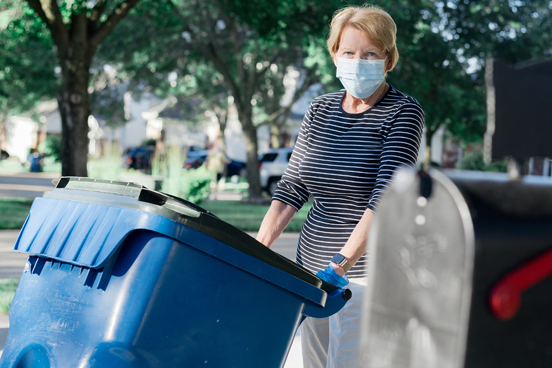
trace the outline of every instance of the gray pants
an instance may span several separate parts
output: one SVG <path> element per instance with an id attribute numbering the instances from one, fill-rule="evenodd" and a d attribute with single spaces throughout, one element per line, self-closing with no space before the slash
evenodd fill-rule
<path id="1" fill-rule="evenodd" d="M 360 343 L 362 305 L 367 282 L 367 278 L 349 279 L 350 283 L 346 287 L 352 291 L 353 296 L 339 312 L 327 318 L 318 318 L 307 317 L 301 325 L 301 340 L 303 356 L 303 368 L 340 368 L 345 367 L 350 368 L 359 366 L 361 361 L 361 355 L 359 351 L 359 341 Z"/>

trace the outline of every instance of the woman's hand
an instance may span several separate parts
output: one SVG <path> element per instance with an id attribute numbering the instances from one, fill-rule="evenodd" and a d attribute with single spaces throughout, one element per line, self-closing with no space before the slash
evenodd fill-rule
<path id="1" fill-rule="evenodd" d="M 317 272 L 316 276 L 325 281 L 335 286 L 339 287 L 343 287 L 347 285 L 349 281 L 346 275 L 338 275 L 335 270 L 333 266 L 333 262 L 331 262 L 325 270 L 321 270 Z"/>

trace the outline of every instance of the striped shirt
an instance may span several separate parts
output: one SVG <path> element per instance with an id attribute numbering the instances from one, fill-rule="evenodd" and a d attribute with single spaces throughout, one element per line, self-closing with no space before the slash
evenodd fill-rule
<path id="1" fill-rule="evenodd" d="M 288 166 L 279 183 L 273 198 L 291 206 L 298 210 L 313 196 L 314 202 L 300 233 L 296 262 L 313 272 L 326 268 L 332 257 L 342 249 L 367 208 L 375 212 L 379 201 L 397 168 L 405 165 L 414 166 L 416 162 L 424 123 L 424 113 L 417 100 L 391 87 L 381 101 L 365 112 L 354 114 L 345 112 L 341 106 L 346 90 L 326 94 L 313 100 L 304 119 Z M 348 277 L 362 277 L 366 275 L 366 254 L 347 273 Z"/>

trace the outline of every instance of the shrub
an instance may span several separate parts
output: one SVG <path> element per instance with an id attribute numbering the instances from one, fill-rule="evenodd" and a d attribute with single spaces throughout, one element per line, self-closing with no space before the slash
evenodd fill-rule
<path id="1" fill-rule="evenodd" d="M 46 155 L 53 158 L 55 162 L 61 162 L 61 137 L 56 135 L 47 135 L 45 139 L 43 148 L 42 152 Z"/>
<path id="2" fill-rule="evenodd" d="M 143 140 L 140 145 L 143 146 L 156 146 L 156 139 L 151 138 L 149 139 Z"/>
<path id="3" fill-rule="evenodd" d="M 184 170 L 183 166 L 185 155 L 180 147 L 170 147 L 165 154 L 158 154 L 154 160 L 153 172 L 163 177 L 162 191 L 188 200 L 189 201 L 198 204 L 207 199 L 210 193 L 210 184 L 214 175 L 203 166 L 197 169 L 188 170 Z"/>
<path id="4" fill-rule="evenodd" d="M 491 171 L 494 172 L 507 172 L 507 160 L 497 161 L 487 164 L 484 162 L 482 149 L 478 149 L 468 153 L 466 153 L 459 164 L 457 164 L 457 168 L 463 170 Z"/>
<path id="5" fill-rule="evenodd" d="M 182 179 L 182 196 L 191 202 L 199 204 L 209 197 L 210 191 L 210 185 L 214 175 L 206 169 L 204 165 L 199 168 L 194 170 L 183 171 L 181 175 Z"/>

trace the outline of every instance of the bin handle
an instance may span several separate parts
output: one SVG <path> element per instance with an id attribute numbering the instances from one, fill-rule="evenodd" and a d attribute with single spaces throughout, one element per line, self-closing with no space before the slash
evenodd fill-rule
<path id="1" fill-rule="evenodd" d="M 352 296 L 351 290 L 349 289 L 336 288 L 335 290 L 327 295 L 327 298 L 324 306 L 319 305 L 311 302 L 306 303 L 302 313 L 306 316 L 317 318 L 323 318 L 328 317 L 334 314 L 340 310 Z"/>

